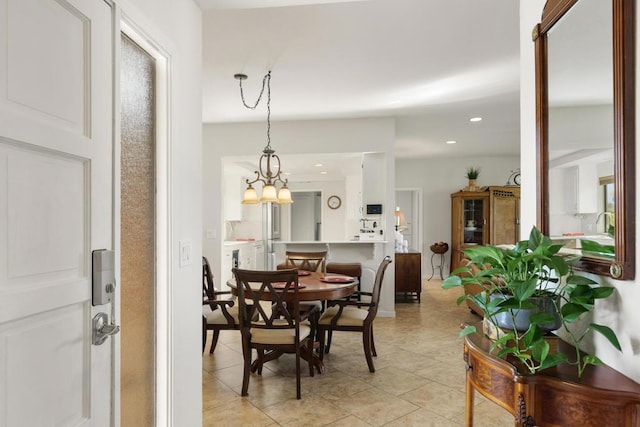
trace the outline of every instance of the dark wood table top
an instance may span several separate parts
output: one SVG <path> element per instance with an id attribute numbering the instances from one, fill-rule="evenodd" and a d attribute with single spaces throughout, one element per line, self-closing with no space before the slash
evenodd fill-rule
<path id="1" fill-rule="evenodd" d="M 329 283 L 322 280 L 324 278 L 337 277 L 346 277 L 341 275 L 317 273 L 314 272 L 307 276 L 299 276 L 298 282 L 302 285 L 299 289 L 299 301 L 330 300 L 343 298 L 351 294 L 355 291 L 358 282 L 357 278 L 353 278 L 353 281 L 349 283 Z M 231 279 L 227 283 L 234 295 L 238 293 L 235 279 Z"/>

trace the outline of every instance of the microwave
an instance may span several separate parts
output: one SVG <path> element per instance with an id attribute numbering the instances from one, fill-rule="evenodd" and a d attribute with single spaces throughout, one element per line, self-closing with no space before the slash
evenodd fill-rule
<path id="1" fill-rule="evenodd" d="M 383 206 L 382 204 L 367 204 L 366 207 L 366 214 L 369 215 L 381 215 Z"/>

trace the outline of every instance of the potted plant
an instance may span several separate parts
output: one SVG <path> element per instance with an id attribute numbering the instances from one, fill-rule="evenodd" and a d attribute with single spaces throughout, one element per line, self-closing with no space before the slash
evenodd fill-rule
<path id="1" fill-rule="evenodd" d="M 476 181 L 478 177 L 480 172 L 480 168 L 472 167 L 468 167 L 465 175 L 468 180 L 468 185 L 466 189 L 469 191 L 475 191 L 477 190 Z"/>
<path id="2" fill-rule="evenodd" d="M 480 307 L 484 315 L 484 320 L 493 330 L 502 332 L 490 348 L 492 352 L 497 350 L 497 356 L 514 356 L 528 372 L 533 374 L 540 370 L 564 363 L 575 365 L 580 377 L 587 365 L 602 365 L 601 361 L 594 355 L 581 353 L 580 346 L 582 341 L 591 330 L 602 334 L 617 350 L 621 349 L 615 333 L 607 326 L 590 323 L 584 331 L 576 332 L 567 327 L 594 309 L 595 300 L 609 297 L 614 292 L 614 288 L 600 285 L 592 279 L 573 273 L 572 265 L 578 258 L 559 254 L 562 244 L 555 244 L 534 226 L 528 240 L 520 241 L 512 249 L 489 245 L 465 249 L 464 253 L 468 261 L 467 265 L 457 268 L 443 283 L 443 288 L 448 289 L 477 283 L 483 289 L 477 294 L 465 294 L 457 300 L 458 305 L 469 298 Z M 545 336 L 546 331 L 565 328 L 568 339 L 575 349 L 575 354 L 554 352 Z M 475 326 L 470 326 L 461 331 L 460 336 L 477 332 Z"/>

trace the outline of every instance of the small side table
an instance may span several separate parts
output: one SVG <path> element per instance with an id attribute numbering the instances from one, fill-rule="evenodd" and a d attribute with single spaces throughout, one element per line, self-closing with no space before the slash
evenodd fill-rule
<path id="1" fill-rule="evenodd" d="M 447 243 L 440 245 L 436 244 L 429 246 L 432 252 L 431 259 L 431 265 L 432 271 L 431 275 L 428 280 L 432 279 L 434 275 L 436 270 L 438 269 L 441 280 L 444 279 L 443 275 L 443 271 L 446 264 L 445 255 L 449 248 Z"/>

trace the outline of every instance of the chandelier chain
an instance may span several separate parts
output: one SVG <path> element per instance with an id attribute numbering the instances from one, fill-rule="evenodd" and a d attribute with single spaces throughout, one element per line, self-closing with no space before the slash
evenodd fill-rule
<path id="1" fill-rule="evenodd" d="M 264 93 L 266 86 L 267 92 L 267 145 L 264 150 L 270 150 L 270 102 L 271 98 L 270 91 L 270 85 L 271 71 L 269 71 L 263 78 L 261 91 L 256 101 L 252 106 L 248 104 L 245 99 L 242 84 L 242 78 L 239 79 L 240 91 L 242 101 L 244 106 L 249 109 L 255 110 L 259 104 L 261 100 Z"/>

